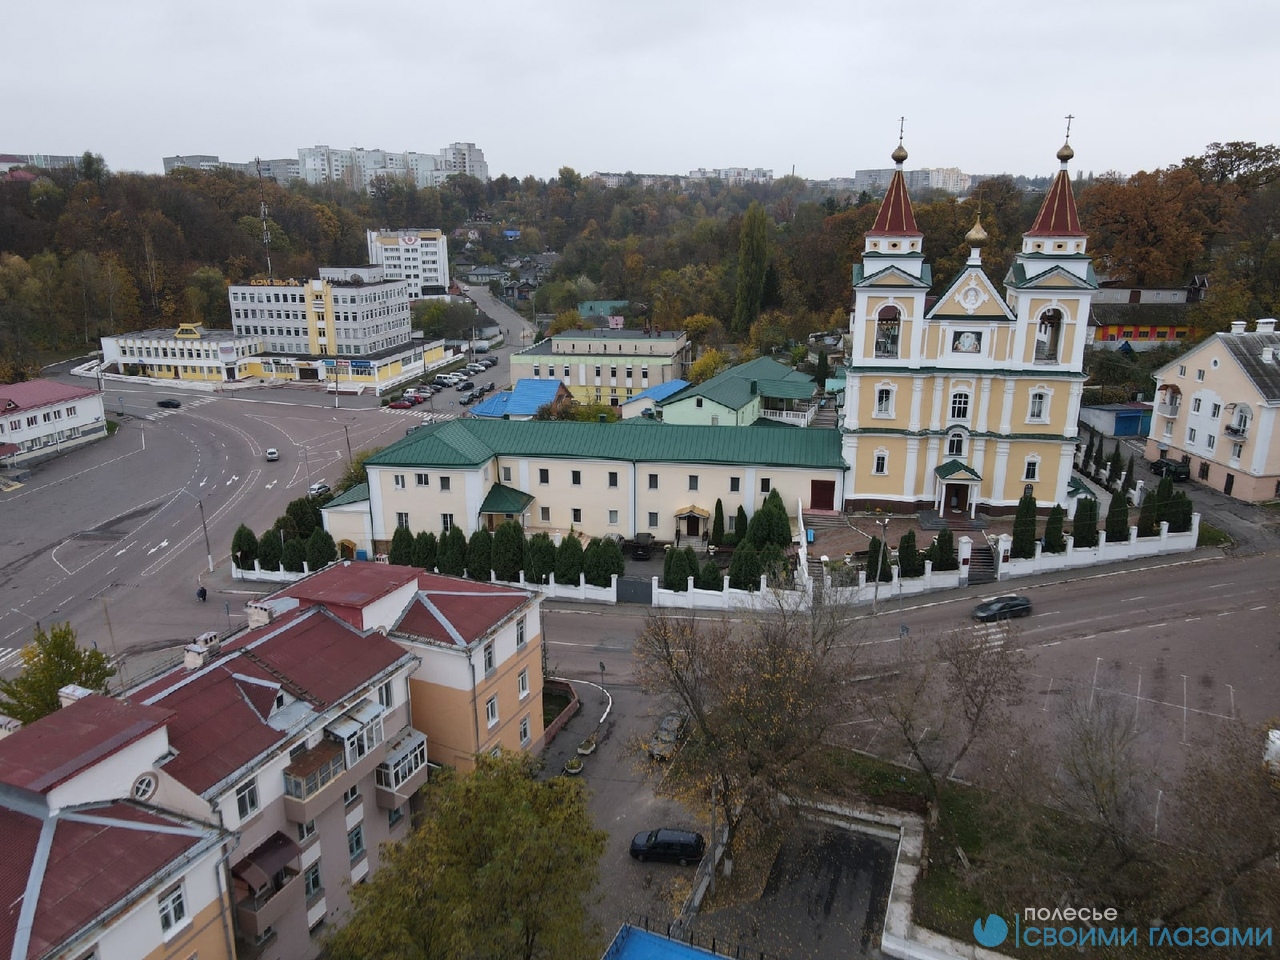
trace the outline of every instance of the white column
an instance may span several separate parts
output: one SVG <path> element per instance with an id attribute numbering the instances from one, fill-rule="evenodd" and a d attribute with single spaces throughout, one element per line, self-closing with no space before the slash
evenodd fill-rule
<path id="1" fill-rule="evenodd" d="M 920 431 L 920 419 L 924 385 L 924 380 L 919 376 L 913 376 L 911 387 L 911 403 L 908 430 L 915 432 Z"/>

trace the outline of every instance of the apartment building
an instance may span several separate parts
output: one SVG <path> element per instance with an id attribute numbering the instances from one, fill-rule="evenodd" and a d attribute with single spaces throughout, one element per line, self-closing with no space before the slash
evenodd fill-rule
<path id="1" fill-rule="evenodd" d="M 447 296 L 450 284 L 447 239 L 441 230 L 414 229 L 366 231 L 370 264 L 381 266 L 385 280 L 401 280 L 407 283 L 409 300 Z"/>
<path id="2" fill-rule="evenodd" d="M 103 400 L 100 392 L 51 380 L 39 379 L 0 385 L 0 465 L 15 468 L 40 462 L 73 447 L 89 443 L 106 436 L 106 423 Z"/>
<path id="3" fill-rule="evenodd" d="M 133 370 L 144 377 L 218 383 L 237 380 L 251 375 L 265 346 L 265 336 L 254 332 L 255 327 L 246 325 L 235 331 L 206 329 L 200 324 L 183 323 L 174 328 L 155 328 L 102 337 L 100 341 L 104 366 L 121 373 Z"/>
<path id="4" fill-rule="evenodd" d="M 487 182 L 490 174 L 482 152 L 474 143 L 452 143 L 435 154 L 403 153 L 355 147 L 344 150 L 322 145 L 298 150 L 299 176 L 311 184 L 342 183 L 356 190 L 366 190 L 376 177 L 382 176 L 408 180 L 418 187 L 437 187 L 451 175 L 466 174 Z"/>

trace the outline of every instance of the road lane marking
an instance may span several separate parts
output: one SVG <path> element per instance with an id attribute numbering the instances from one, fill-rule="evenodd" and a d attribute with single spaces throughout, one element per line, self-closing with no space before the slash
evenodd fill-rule
<path id="1" fill-rule="evenodd" d="M 1161 622 L 1159 623 L 1149 624 L 1147 628 L 1153 628 L 1162 627 L 1168 624 L 1165 622 Z"/>
<path id="2" fill-rule="evenodd" d="M 1146 599 L 1145 595 L 1135 597 L 1127 598 L 1121 598 L 1119 602 L 1123 603 L 1126 602 L 1131 602 Z"/>
<path id="3" fill-rule="evenodd" d="M 1233 611 L 1225 611 L 1216 615 L 1219 617 L 1223 617 L 1227 616 L 1232 615 Z"/>
<path id="4" fill-rule="evenodd" d="M 1190 617 L 1188 618 L 1184 618 L 1184 622 L 1192 622 L 1197 621 L 1201 619 L 1201 617 Z"/>
<path id="5" fill-rule="evenodd" d="M 1251 608 L 1250 607 L 1251 611 L 1257 611 L 1267 609 L 1267 605 L 1263 605 L 1255 606 Z"/>

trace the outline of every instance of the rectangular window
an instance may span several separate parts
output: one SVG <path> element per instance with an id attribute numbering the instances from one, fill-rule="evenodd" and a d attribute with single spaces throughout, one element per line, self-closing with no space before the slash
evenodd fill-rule
<path id="1" fill-rule="evenodd" d="M 703 398 L 699 397 L 695 399 L 695 408 L 703 408 Z"/>
<path id="2" fill-rule="evenodd" d="M 297 824 L 297 833 L 299 843 L 304 843 L 316 834 L 316 825 L 313 818 L 305 823 Z"/>
<path id="3" fill-rule="evenodd" d="M 512 471 L 510 466 L 503 466 L 502 471 L 503 481 L 507 483 L 511 482 L 512 478 Z"/>
<path id="4" fill-rule="evenodd" d="M 1211 450 L 1215 449 L 1216 443 L 1216 435 L 1211 434 L 1206 436 L 1206 444 L 1207 448 Z"/>
<path id="5" fill-rule="evenodd" d="M 394 474 L 394 487 L 398 490 L 404 490 L 406 485 L 405 480 L 405 476 L 402 474 Z"/>
<path id="6" fill-rule="evenodd" d="M 1193 398 L 1192 405 L 1192 412 L 1197 413 L 1201 412 L 1201 408 L 1202 404 L 1201 398 Z"/>
<path id="7" fill-rule="evenodd" d="M 162 932 L 167 935 L 179 926 L 186 917 L 185 899 L 182 887 L 180 885 L 160 897 L 158 902 Z"/>
<path id="8" fill-rule="evenodd" d="M 495 669 L 495 658 L 494 645 L 491 641 L 483 647 L 483 657 L 484 671 L 486 676 L 490 675 Z"/>
<path id="9" fill-rule="evenodd" d="M 387 680 L 378 687 L 378 701 L 381 706 L 388 709 L 394 706 L 394 694 L 392 680 Z"/>
<path id="10" fill-rule="evenodd" d="M 454 520 L 454 515 L 450 514 L 441 514 L 442 528 L 442 532 L 447 534 L 455 525 Z"/>
<path id="11" fill-rule="evenodd" d="M 551 512 L 549 507 L 544 506 L 540 508 L 540 521 L 544 523 L 549 523 L 551 519 Z"/>
<path id="12" fill-rule="evenodd" d="M 729 489 L 731 493 L 736 493 L 740 492 L 740 477 L 731 477 L 729 480 Z"/>
<path id="13" fill-rule="evenodd" d="M 401 822 L 404 818 L 404 807 L 402 805 L 388 811 L 388 828 L 393 828 Z"/>
<path id="14" fill-rule="evenodd" d="M 610 366 L 610 378 L 616 379 L 617 375 L 617 366 Z"/>
<path id="15" fill-rule="evenodd" d="M 1178 369 L 1178 376 L 1182 377 L 1186 376 L 1187 371 L 1187 367 L 1184 365 L 1180 365 Z"/>
<path id="16" fill-rule="evenodd" d="M 354 863 L 365 855 L 365 848 L 362 824 L 359 824 L 347 833 L 350 862 Z"/>
<path id="17" fill-rule="evenodd" d="M 648 474 L 648 489 L 653 490 L 658 490 L 658 474 L 654 473 Z"/>
<path id="18" fill-rule="evenodd" d="M 600 365 L 595 365 L 595 377 L 597 378 L 601 377 L 602 373 Z"/>
<path id="19" fill-rule="evenodd" d="M 572 508 L 572 519 L 574 523 L 582 523 L 582 512 L 581 508 Z"/>
<path id="20" fill-rule="evenodd" d="M 539 482 L 541 485 L 545 485 L 549 484 L 549 468 L 539 468 Z"/>
<path id="21" fill-rule="evenodd" d="M 521 719 L 519 728 L 521 744 L 526 746 L 530 741 L 530 717 L 527 715 Z"/>
<path id="22" fill-rule="evenodd" d="M 581 470 L 571 470 L 571 484 L 576 486 L 581 484 Z"/>
<path id="23" fill-rule="evenodd" d="M 419 487 L 425 487 L 429 486 L 429 474 L 420 472 L 415 474 L 416 485 Z"/>
<path id="24" fill-rule="evenodd" d="M 1029 419 L 1034 420 L 1040 420 L 1044 419 L 1044 394 L 1040 393 L 1034 393 L 1031 397 L 1029 413 Z"/>
<path id="25" fill-rule="evenodd" d="M 608 475 L 608 486 L 611 488 L 618 488 L 618 473 L 615 471 L 610 471 Z"/>
<path id="26" fill-rule="evenodd" d="M 969 413 L 969 395 L 966 393 L 957 393 L 952 395 L 951 404 L 951 419 L 963 420 L 968 419 Z"/>
<path id="27" fill-rule="evenodd" d="M 540 365 L 535 365 L 532 369 L 532 374 L 533 378 L 540 378 Z"/>
<path id="28" fill-rule="evenodd" d="M 659 526 L 658 512 L 648 512 L 648 528 L 655 529 Z"/>
<path id="29" fill-rule="evenodd" d="M 236 799 L 239 818 L 243 820 L 259 809 L 259 799 L 256 778 L 251 778 L 236 788 Z"/>
<path id="30" fill-rule="evenodd" d="M 1036 481 L 1038 478 L 1038 461 L 1034 460 L 1030 460 L 1026 462 L 1024 473 L 1024 481 Z"/>
<path id="31" fill-rule="evenodd" d="M 497 724 L 499 719 L 497 699 L 495 695 L 486 701 L 486 713 L 487 725 L 490 729 Z"/>
<path id="32" fill-rule="evenodd" d="M 619 510 L 610 510 L 608 513 L 610 525 L 617 525 L 619 520 Z"/>
<path id="33" fill-rule="evenodd" d="M 688 475 L 688 487 L 689 491 L 698 491 L 698 483 L 699 479 L 697 475 Z"/>
<path id="34" fill-rule="evenodd" d="M 1242 456 L 1243 448 L 1243 444 L 1239 443 L 1234 443 L 1232 446 L 1232 452 L 1231 454 L 1232 458 L 1238 460 Z"/>
<path id="35" fill-rule="evenodd" d="M 528 672 L 527 668 L 520 671 L 518 678 L 518 688 L 519 698 L 523 699 L 528 696 L 529 692 Z"/>
<path id="36" fill-rule="evenodd" d="M 880 452 L 876 452 L 874 460 L 874 473 L 878 475 L 883 475 L 887 473 L 887 454 Z"/>
<path id="37" fill-rule="evenodd" d="M 524 646 L 526 642 L 526 621 L 525 617 L 521 617 L 517 620 L 516 627 L 516 647 L 520 648 Z"/>
<path id="38" fill-rule="evenodd" d="M 1198 369 L 1196 372 L 1196 380 L 1199 382 L 1203 382 L 1205 378 L 1205 371 L 1202 369 Z"/>
<path id="39" fill-rule="evenodd" d="M 1211 417 L 1216 420 L 1220 416 L 1222 407 L 1220 403 L 1213 403 L 1211 409 Z"/>
<path id="40" fill-rule="evenodd" d="M 406 512 L 397 512 L 396 517 L 397 527 L 400 529 L 409 529 L 409 514 Z"/>
<path id="41" fill-rule="evenodd" d="M 1209 470 L 1210 468 L 1209 463 L 1201 461 L 1198 470 L 1198 479 L 1206 482 L 1209 478 Z"/>
<path id="42" fill-rule="evenodd" d="M 320 861 L 318 860 L 306 868 L 304 875 L 304 887 L 305 897 L 309 900 L 313 897 L 322 892 L 323 888 L 321 878 L 320 865 Z"/>
<path id="43" fill-rule="evenodd" d="M 771 480 L 768 478 L 762 478 L 760 484 L 760 492 L 763 494 L 768 494 L 771 489 Z"/>
<path id="44" fill-rule="evenodd" d="M 1197 436 L 1197 432 L 1195 428 L 1189 428 L 1187 436 L 1189 443 L 1195 443 Z"/>
<path id="45" fill-rule="evenodd" d="M 348 788 L 343 795 L 343 801 L 344 805 L 350 805 L 360 799 L 360 795 L 359 784 L 357 783 Z"/>
<path id="46" fill-rule="evenodd" d="M 893 391 L 888 388 L 878 388 L 876 396 L 876 405 L 875 416 L 887 417 L 892 415 L 892 409 Z"/>
<path id="47" fill-rule="evenodd" d="M 447 476 L 440 476 L 438 479 L 439 487 L 442 492 L 449 492 L 451 489 L 451 478 Z"/>

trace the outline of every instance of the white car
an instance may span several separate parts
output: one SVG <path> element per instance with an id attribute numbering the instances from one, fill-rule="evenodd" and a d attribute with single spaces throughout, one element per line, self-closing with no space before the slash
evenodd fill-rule
<path id="1" fill-rule="evenodd" d="M 279 461 L 279 451 L 275 448 L 267 448 L 265 451 L 265 459 L 269 462 Z"/>

